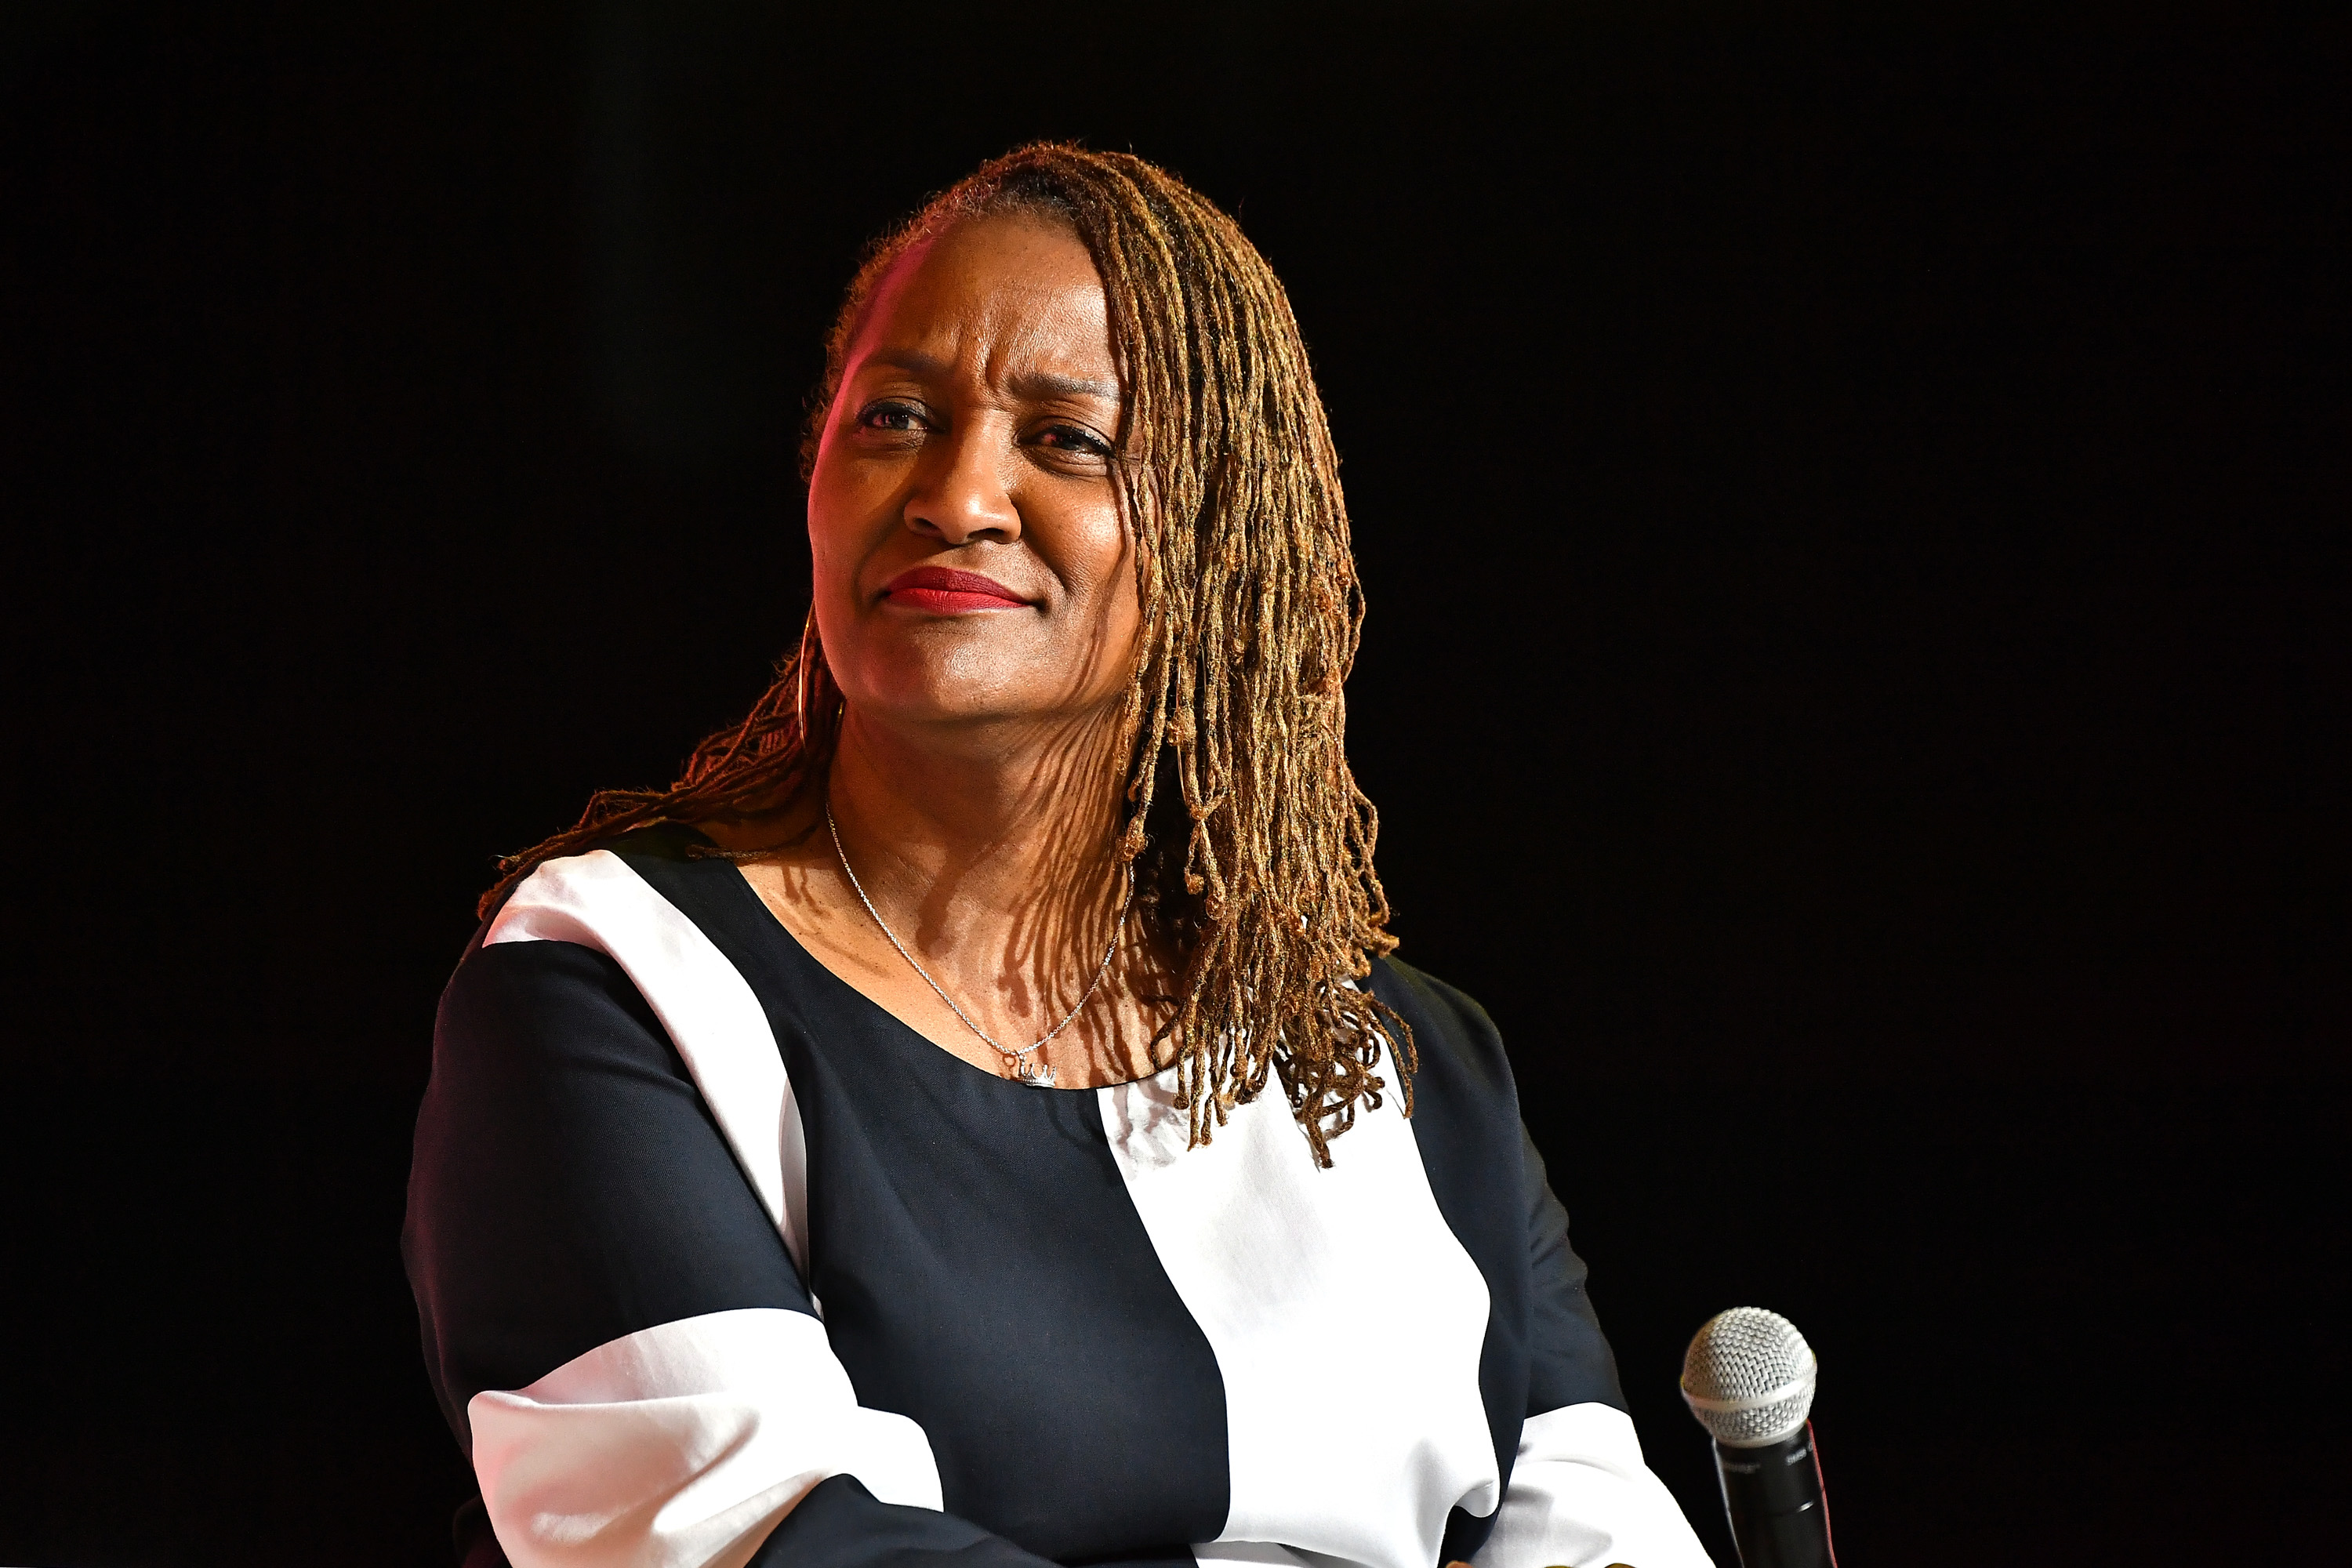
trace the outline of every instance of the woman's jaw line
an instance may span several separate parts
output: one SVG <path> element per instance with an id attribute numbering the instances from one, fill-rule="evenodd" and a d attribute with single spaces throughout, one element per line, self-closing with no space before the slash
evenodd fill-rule
<path id="1" fill-rule="evenodd" d="M 1124 773 L 1108 754 L 1117 731 L 1119 704 L 1113 702 L 1098 714 L 1026 714 L 910 723 L 859 714 L 854 705 L 843 730 L 828 791 L 844 785 L 871 809 L 884 799 L 895 804 L 885 812 L 905 823 L 909 816 L 933 824 L 919 837 L 1003 843 L 1007 832 L 1026 837 L 1020 825 L 1057 825 L 1056 838 L 1076 826 L 1070 817 L 1102 816 L 1101 829 L 1114 833 Z"/>

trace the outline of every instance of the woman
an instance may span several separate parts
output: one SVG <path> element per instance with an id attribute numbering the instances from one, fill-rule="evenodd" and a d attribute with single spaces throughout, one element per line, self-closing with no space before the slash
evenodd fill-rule
<path id="1" fill-rule="evenodd" d="M 1372 856 L 1375 819 L 1344 762 L 1342 689 L 1360 616 L 1334 452 L 1286 296 L 1234 225 L 1176 180 L 1135 158 L 1039 145 L 984 166 L 876 250 L 845 297 L 806 433 L 814 606 L 797 654 L 744 724 L 705 743 L 670 790 L 599 795 L 581 825 L 513 861 L 444 998 L 416 1144 L 405 1245 L 431 1374 L 483 1489 L 459 1524 L 466 1563 L 580 1564 L 1211 1563 L 1696 1564 L 1706 1561 L 1640 1452 L 1493 1026 L 1467 997 L 1395 962 Z"/>

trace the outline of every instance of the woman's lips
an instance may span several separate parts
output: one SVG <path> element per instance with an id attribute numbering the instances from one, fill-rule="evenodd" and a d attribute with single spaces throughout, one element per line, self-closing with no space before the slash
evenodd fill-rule
<path id="1" fill-rule="evenodd" d="M 884 597 L 893 603 L 926 612 L 943 615 L 1029 607 L 1029 603 L 992 579 L 972 573 L 936 567 L 918 567 L 898 574 L 885 586 Z"/>

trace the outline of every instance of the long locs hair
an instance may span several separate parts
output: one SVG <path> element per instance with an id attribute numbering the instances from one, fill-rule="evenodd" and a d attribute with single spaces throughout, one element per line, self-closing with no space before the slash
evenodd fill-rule
<path id="1" fill-rule="evenodd" d="M 1335 447 L 1287 296 L 1268 265 L 1228 217 L 1179 180 L 1139 158 L 1049 142 L 990 162 L 872 247 L 844 297 L 803 437 L 803 474 L 810 472 L 859 324 L 879 280 L 907 250 L 960 220 L 1019 214 L 1069 227 L 1087 247 L 1100 276 L 1129 403 L 1113 471 L 1134 533 L 1141 629 L 1120 732 L 1128 775 L 1118 858 L 1134 868 L 1139 909 L 1183 955 L 1171 1005 L 1151 1043 L 1155 1062 L 1174 1065 L 1195 1145 L 1276 1077 L 1320 1163 L 1361 1106 L 1377 1107 L 1389 1086 L 1378 1071 L 1384 1038 L 1396 1054 L 1403 1108 L 1410 1112 L 1415 1050 L 1406 1024 L 1358 983 L 1396 944 L 1373 858 L 1378 818 L 1346 763 L 1344 694 L 1363 618 Z M 485 914 L 534 866 L 651 822 L 739 819 L 784 805 L 823 780 L 837 735 L 842 701 L 813 624 L 743 722 L 703 741 L 669 789 L 598 792 L 574 827 L 503 862 Z"/>

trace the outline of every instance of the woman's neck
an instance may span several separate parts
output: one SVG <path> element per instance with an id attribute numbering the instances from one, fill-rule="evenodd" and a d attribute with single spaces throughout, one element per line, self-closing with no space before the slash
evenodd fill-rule
<path id="1" fill-rule="evenodd" d="M 949 1052 L 1003 1077 L 1014 1068 L 971 1026 L 1014 1050 L 1068 1023 L 1031 1062 L 1050 1067 L 1060 1088 L 1122 1082 L 1154 1070 L 1152 1042 L 1176 983 L 1177 956 L 1142 920 L 1129 919 L 1126 878 L 1114 852 L 1125 782 L 1116 754 L 1116 718 L 1075 733 L 978 745 L 970 733 L 939 743 L 864 724 L 847 714 L 825 785 L 767 817 L 700 826 L 737 859 L 750 887 L 809 952 L 853 987 Z"/>
<path id="2" fill-rule="evenodd" d="M 876 906 L 919 920 L 926 947 L 992 946 L 1026 931 L 1029 958 L 1048 960 L 1072 937 L 1093 943 L 1106 936 L 1126 889 L 1114 852 L 1124 780 L 1114 757 L 1116 717 L 1108 714 L 1043 732 L 957 737 L 947 743 L 866 721 L 854 710 L 845 717 L 827 781 L 827 799 L 853 870 Z"/>

